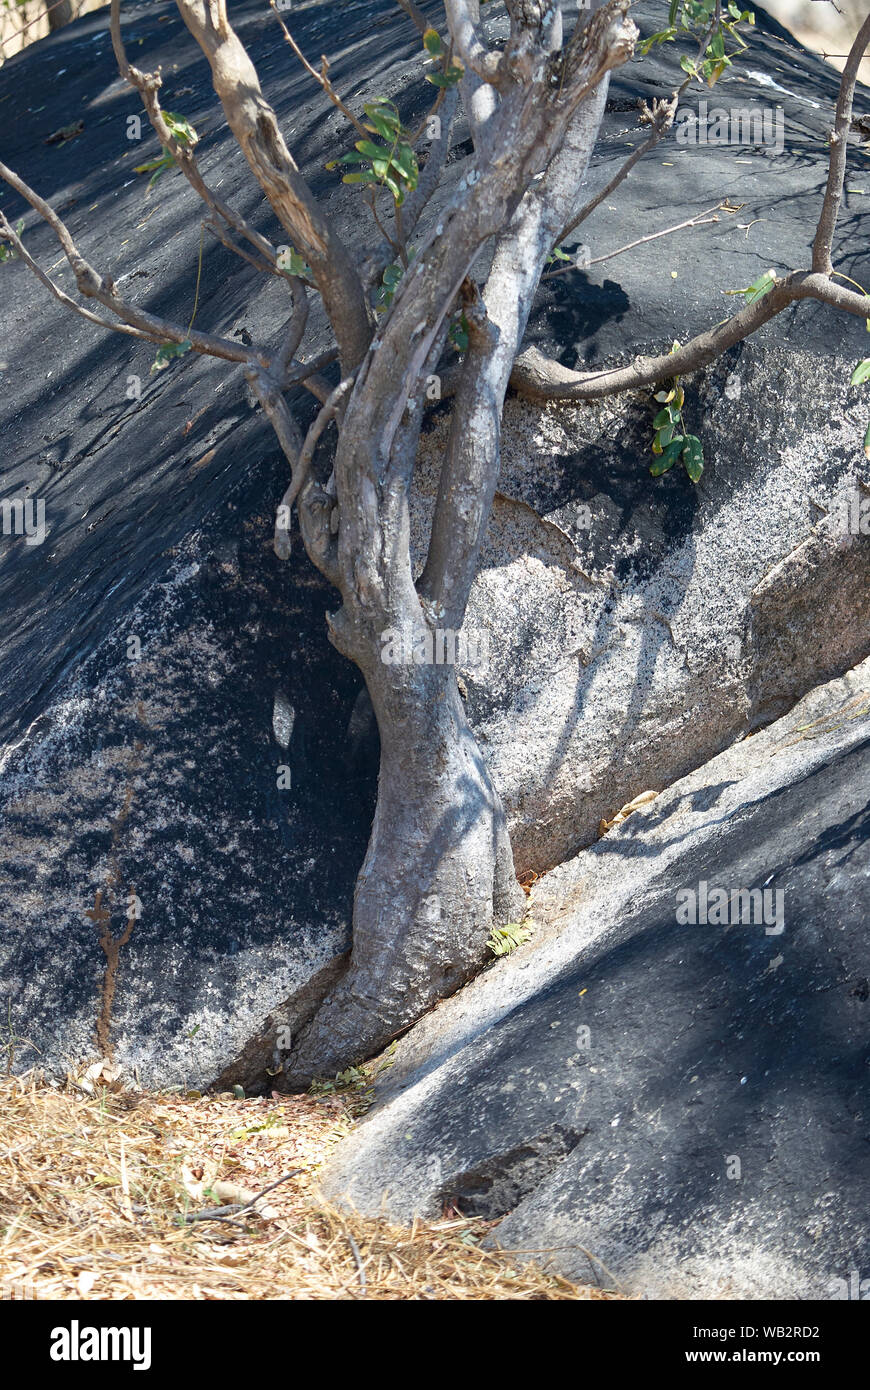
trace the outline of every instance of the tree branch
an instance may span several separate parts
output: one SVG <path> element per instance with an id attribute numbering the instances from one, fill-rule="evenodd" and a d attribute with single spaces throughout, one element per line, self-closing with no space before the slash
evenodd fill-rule
<path id="1" fill-rule="evenodd" d="M 465 67 L 470 69 L 483 81 L 497 86 L 503 75 L 502 55 L 490 50 L 482 38 L 472 17 L 468 0 L 445 0 L 445 12 L 455 51 Z"/>
<path id="2" fill-rule="evenodd" d="M 362 286 L 346 248 L 322 213 L 283 140 L 273 109 L 264 96 L 253 63 L 228 20 L 225 0 L 176 0 L 183 19 L 211 65 L 214 86 L 236 139 L 277 217 L 311 267 L 347 371 L 359 364 L 372 337 L 368 309 Z"/>
<path id="3" fill-rule="evenodd" d="M 276 15 L 286 40 L 305 69 L 315 79 L 332 102 L 337 108 L 354 127 L 362 139 L 369 139 L 369 132 L 348 108 L 334 88 L 328 76 L 329 63 L 324 54 L 321 59 L 321 71 L 317 71 L 304 55 L 279 14 L 274 0 L 270 0 L 270 6 Z"/>
<path id="4" fill-rule="evenodd" d="M 801 299 L 813 299 L 862 317 L 870 317 L 870 296 L 863 296 L 836 285 L 826 275 L 810 271 L 798 271 L 779 278 L 769 292 L 730 318 L 696 336 L 674 352 L 653 357 L 638 357 L 630 364 L 593 373 L 574 372 L 547 358 L 534 347 L 525 350 L 515 363 L 511 375 L 511 386 L 521 394 L 533 400 L 583 401 L 597 399 L 619 392 L 644 388 L 671 377 L 687 375 L 710 364 L 731 347 L 749 336 L 791 304 Z"/>
<path id="5" fill-rule="evenodd" d="M 0 240 L 8 240 L 13 246 L 17 255 L 29 268 L 40 281 L 64 306 L 73 310 L 86 320 L 98 326 L 129 336 L 153 342 L 158 340 L 151 335 L 130 326 L 107 320 L 80 305 L 55 284 L 30 255 L 20 238 L 8 222 L 3 213 L 0 211 Z"/>
<path id="6" fill-rule="evenodd" d="M 421 35 L 424 33 L 429 26 L 425 17 L 413 0 L 395 0 L 400 8 L 405 12 L 415 25 Z"/>
<path id="7" fill-rule="evenodd" d="M 190 329 L 186 330 L 179 325 L 131 305 L 118 294 L 111 277 L 101 277 L 80 253 L 66 225 L 46 201 L 4 164 L 0 161 L 0 176 L 34 208 L 53 230 L 73 271 L 79 292 L 86 298 L 95 299 L 130 327 L 139 330 L 138 335 L 157 342 L 190 343 L 193 351 L 235 362 L 248 363 L 254 358 L 264 363 L 266 359 L 259 350 L 247 350 L 231 340 Z M 113 323 L 102 323 L 114 330 L 123 332 Z"/>
<path id="8" fill-rule="evenodd" d="M 120 0 L 111 0 L 110 25 L 112 44 L 120 74 L 140 94 L 145 110 L 161 144 L 170 150 L 177 164 L 196 192 L 211 210 L 254 246 L 267 263 L 265 267 L 248 256 L 229 238 L 219 237 L 226 246 L 260 269 L 265 269 L 277 274 L 275 266 L 276 252 L 271 242 L 253 229 L 242 216 L 222 201 L 206 183 L 201 174 L 193 150 L 177 140 L 165 120 L 157 95 L 163 82 L 160 73 L 144 73 L 129 63 L 121 35 L 120 12 Z"/>
<path id="9" fill-rule="evenodd" d="M 853 98 L 859 69 L 870 40 L 870 16 L 868 14 L 853 44 L 842 75 L 836 108 L 834 129 L 831 134 L 828 179 L 814 244 L 812 266 L 814 271 L 831 274 L 833 267 L 831 257 L 833 238 L 839 213 L 845 175 L 849 127 L 851 123 Z"/>
<path id="10" fill-rule="evenodd" d="M 678 104 L 678 93 L 671 98 L 653 102 L 652 108 L 644 107 L 643 110 L 649 112 L 652 128 L 650 135 L 629 157 L 607 184 L 590 200 L 581 209 L 561 231 L 557 238 L 556 244 L 562 243 L 623 181 L 642 157 L 658 144 L 662 137 L 672 127 Z"/>
<path id="11" fill-rule="evenodd" d="M 689 219 L 662 230 L 648 234 L 610 252 L 579 264 L 565 265 L 544 274 L 541 280 L 549 280 L 578 269 L 583 269 L 606 261 L 648 242 L 684 229 L 720 221 L 714 214 L 722 207 L 720 203 Z"/>
<path id="12" fill-rule="evenodd" d="M 606 77 L 575 111 L 558 152 L 551 158 L 542 178 L 532 184 L 497 243 L 484 294 L 488 323 L 488 340 L 480 330 L 471 340 L 459 382 L 433 521 L 428 555 L 418 589 L 434 605 L 440 623 L 455 629 L 460 626 L 478 562 L 498 477 L 501 418 L 504 398 L 546 258 L 556 233 L 575 202 L 600 127 L 609 83 Z"/>

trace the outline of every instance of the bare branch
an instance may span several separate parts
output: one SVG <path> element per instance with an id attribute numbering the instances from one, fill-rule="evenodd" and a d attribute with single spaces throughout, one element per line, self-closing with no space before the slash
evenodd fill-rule
<path id="1" fill-rule="evenodd" d="M 157 95 L 162 84 L 160 73 L 144 73 L 129 63 L 121 35 L 120 12 L 120 0 L 111 0 L 110 25 L 113 48 L 121 76 L 140 94 L 145 110 L 162 145 L 169 149 L 177 164 L 196 192 L 211 210 L 257 249 L 266 262 L 265 267 L 242 252 L 235 242 L 216 233 L 225 245 L 257 268 L 277 273 L 275 266 L 276 252 L 271 242 L 253 229 L 242 216 L 222 201 L 207 184 L 200 173 L 196 159 L 191 148 L 177 140 L 166 121 Z"/>
<path id="2" fill-rule="evenodd" d="M 497 85 L 503 75 L 502 55 L 490 50 L 482 38 L 472 16 L 468 0 L 444 0 L 447 20 L 454 47 L 464 66 L 471 69 L 484 82 Z"/>
<path id="3" fill-rule="evenodd" d="M 540 178 L 530 185 L 512 219 L 498 238 L 484 295 L 488 319 L 489 345 L 480 333 L 470 346 L 462 370 L 432 528 L 429 550 L 419 589 L 432 601 L 445 625 L 459 628 L 475 574 L 498 476 L 502 404 L 528 318 L 542 269 L 556 233 L 573 206 L 595 142 L 604 109 L 609 82 L 606 77 L 590 95 L 577 106 L 561 144 Z"/>
<path id="4" fill-rule="evenodd" d="M 317 81 L 329 98 L 364 139 L 369 139 L 369 133 L 362 124 L 347 107 L 333 86 L 328 76 L 329 63 L 324 54 L 321 59 L 321 71 L 317 71 L 304 55 L 279 14 L 274 0 L 270 0 L 270 5 L 277 17 L 285 38 L 301 63 L 313 78 Z"/>
<path id="5" fill-rule="evenodd" d="M 279 382 L 283 381 L 289 365 L 302 343 L 307 325 L 309 310 L 308 296 L 304 285 L 297 277 L 292 277 L 290 281 L 293 309 L 289 323 L 285 331 L 287 335 L 277 358 L 275 366 L 276 375 Z"/>
<path id="6" fill-rule="evenodd" d="M 415 25 L 419 32 L 423 34 L 429 26 L 425 17 L 413 0 L 395 0 L 401 9 L 406 13 Z"/>
<path id="7" fill-rule="evenodd" d="M 224 246 L 249 264 L 255 269 L 263 273 L 275 274 L 275 267 L 238 244 L 233 238 L 225 225 L 215 217 L 205 219 L 204 225 Z"/>
<path id="8" fill-rule="evenodd" d="M 248 350 L 230 340 L 181 326 L 130 304 L 118 294 L 110 276 L 101 277 L 80 253 L 66 225 L 46 201 L 4 164 L 0 161 L 0 176 L 35 208 L 56 234 L 74 274 L 79 292 L 86 298 L 95 299 L 130 327 L 139 330 L 138 335 L 157 342 L 190 343 L 193 351 L 235 362 L 249 363 L 253 359 L 263 362 L 267 359 L 257 350 Z M 101 324 L 122 331 L 116 324 Z"/>
<path id="9" fill-rule="evenodd" d="M 491 368 L 501 332 L 488 318 L 486 309 L 470 279 L 463 285 L 464 313 L 468 328 L 468 347 L 457 392 L 445 456 L 442 464 L 426 563 L 418 585 L 419 592 L 437 606 L 438 620 L 449 626 L 464 612 L 468 589 L 476 571 L 481 542 L 493 500 L 497 475 L 499 419 L 503 402 L 497 375 Z"/>
<path id="10" fill-rule="evenodd" d="M 652 127 L 650 135 L 629 157 L 607 184 L 590 200 L 581 209 L 561 231 L 557 239 L 557 244 L 563 242 L 623 181 L 642 157 L 658 144 L 662 137 L 672 127 L 678 104 L 678 94 L 675 94 L 671 99 L 653 102 L 652 109 L 644 107 L 644 111 L 648 112 Z"/>
<path id="11" fill-rule="evenodd" d="M 322 212 L 287 147 L 272 108 L 263 95 L 255 67 L 227 18 L 226 0 L 177 0 L 178 8 L 186 24 L 210 63 L 214 86 L 236 139 L 277 217 L 311 267 L 347 370 L 359 364 L 372 337 L 368 309 L 362 286 L 346 248 Z"/>
<path id="12" fill-rule="evenodd" d="M 54 296 L 66 307 L 71 309 L 88 321 L 98 326 L 118 332 L 125 335 L 151 341 L 159 341 L 154 336 L 127 325 L 119 324 L 95 314 L 74 300 L 55 284 L 30 255 L 20 238 L 8 222 L 4 215 L 0 211 L 0 240 L 8 240 L 14 248 L 17 255 Z"/>
<path id="13" fill-rule="evenodd" d="M 325 368 L 333 364 L 338 358 L 338 350 L 333 347 L 307 363 L 301 363 L 294 360 L 289 366 L 281 383 L 281 389 L 286 390 L 294 384 L 301 384 L 324 405 L 332 391 L 332 385 L 320 375 Z"/>
<path id="14" fill-rule="evenodd" d="M 668 228 L 647 235 L 601 256 L 593 258 L 580 264 L 565 265 L 542 276 L 542 280 L 548 280 L 575 270 L 601 263 L 635 248 L 640 245 L 681 230 L 720 221 L 714 214 L 722 207 L 720 203 L 689 219 Z"/>
<path id="15" fill-rule="evenodd" d="M 298 429 L 294 426 L 292 431 L 288 426 L 289 414 L 279 410 L 276 389 L 264 373 L 251 370 L 247 375 L 271 421 L 284 451 L 291 464 L 291 482 L 280 502 L 275 526 L 274 549 L 277 557 L 287 560 L 291 554 L 290 525 L 291 510 L 308 478 L 317 442 L 330 422 L 339 414 L 344 400 L 354 381 L 354 375 L 344 378 L 330 394 L 308 431 L 304 442 L 297 442 Z"/>
<path id="16" fill-rule="evenodd" d="M 285 401 L 273 374 L 267 371 L 250 368 L 246 376 L 273 428 L 281 448 L 291 468 L 291 475 L 294 481 L 298 476 L 298 461 L 303 443 L 301 432 Z M 289 510 L 284 513 L 287 498 L 294 485 L 292 481 L 278 508 L 273 546 L 279 558 L 288 559 L 291 552 L 289 529 Z M 330 539 L 327 528 L 325 535 L 323 525 L 318 523 L 315 534 L 303 534 L 307 552 L 322 571 L 327 573 L 316 556 L 319 548 L 328 550 Z M 300 527 L 303 523 L 303 517 L 300 509 Z M 282 519 L 286 515 L 288 519 L 285 526 Z"/>
<path id="17" fill-rule="evenodd" d="M 830 152 L 827 184 L 813 248 L 812 270 L 830 275 L 833 269 L 831 257 L 833 239 L 840 208 L 846 167 L 848 132 L 851 123 L 853 98 L 858 72 L 865 52 L 870 42 L 870 14 L 868 14 L 852 46 L 842 76 L 836 108 L 834 128 L 830 138 Z"/>
<path id="18" fill-rule="evenodd" d="M 675 376 L 687 375 L 712 363 L 729 348 L 748 337 L 794 302 L 803 299 L 814 299 L 858 316 L 870 317 L 870 296 L 863 296 L 836 285 L 826 276 L 817 272 L 799 271 L 778 279 L 768 293 L 728 319 L 696 336 L 674 352 L 652 357 L 639 357 L 626 366 L 590 373 L 574 372 L 547 358 L 534 347 L 525 350 L 515 363 L 511 375 L 511 387 L 532 400 L 583 401 L 597 399 L 623 391 L 641 389 Z"/>

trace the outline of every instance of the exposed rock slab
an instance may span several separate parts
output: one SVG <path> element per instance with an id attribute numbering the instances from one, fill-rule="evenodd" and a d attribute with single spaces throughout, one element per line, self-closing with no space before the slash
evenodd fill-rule
<path id="1" fill-rule="evenodd" d="M 866 930 L 870 882 L 870 663 L 812 694 L 792 713 L 689 776 L 542 882 L 533 911 L 545 923 L 537 938 L 435 1011 L 401 1041 L 373 1112 L 338 1149 L 326 1173 L 326 1192 L 369 1213 L 433 1215 L 449 1200 L 467 1213 L 504 1218 L 491 1238 L 506 1249 L 538 1251 L 569 1276 L 660 1298 L 822 1298 L 838 1296 L 838 1281 L 866 1268 L 870 1249 L 870 1050 L 867 1031 L 870 967 Z M 679 920 L 689 890 L 698 904 L 718 886 L 730 892 L 767 890 L 769 911 L 749 923 Z"/>

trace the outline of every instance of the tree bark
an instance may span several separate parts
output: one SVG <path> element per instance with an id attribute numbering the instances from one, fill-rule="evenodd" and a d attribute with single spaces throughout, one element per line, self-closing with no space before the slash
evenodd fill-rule
<path id="1" fill-rule="evenodd" d="M 50 32 L 56 31 L 72 22 L 74 15 L 72 0 L 61 0 L 53 4 L 49 1 L 49 8 L 47 14 Z"/>
<path id="2" fill-rule="evenodd" d="M 452 665 L 380 665 L 367 671 L 367 683 L 382 739 L 378 799 L 370 842 L 355 892 L 352 951 L 348 969 L 297 1041 L 285 1074 L 290 1087 L 306 1085 L 314 1074 L 329 1075 L 376 1052 L 436 1002 L 459 988 L 486 960 L 486 941 L 493 928 L 520 916 L 524 900 L 515 875 L 502 804 L 468 724 Z"/>

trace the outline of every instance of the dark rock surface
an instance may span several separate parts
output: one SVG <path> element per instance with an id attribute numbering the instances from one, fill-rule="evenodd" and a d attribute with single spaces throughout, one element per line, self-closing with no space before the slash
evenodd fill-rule
<path id="1" fill-rule="evenodd" d="M 107 966 L 93 911 L 120 937 L 133 891 L 143 908 L 120 958 L 109 1034 L 118 1057 L 150 1085 L 264 1077 L 280 1026 L 293 1026 L 310 1003 L 308 986 L 347 946 L 351 891 L 371 821 L 376 751 L 358 717 L 359 676 L 327 644 L 322 616 L 335 597 L 298 552 L 283 569 L 269 550 L 273 513 L 287 470 L 236 369 L 188 358 L 152 377 L 153 349 L 103 334 L 57 306 L 18 263 L 2 265 L 3 496 L 45 499 L 46 543 L 0 537 L 0 601 L 11 618 L 0 637 L 2 998 L 15 1028 L 54 1070 L 92 1052 Z M 468 625 L 491 620 L 497 657 L 485 683 L 469 676 L 469 709 L 510 807 L 519 867 L 545 868 L 588 841 L 595 823 L 647 784 L 662 787 L 866 652 L 866 537 L 825 545 L 783 603 L 756 593 L 770 571 L 817 543 L 818 525 L 860 468 L 865 402 L 847 386 L 849 365 L 866 351 L 863 323 L 805 304 L 693 385 L 688 399 L 708 451 L 708 472 L 696 491 L 682 475 L 649 479 L 649 399 L 542 416 L 515 402 L 507 413 L 504 481 Z M 741 212 L 544 287 L 529 336 L 571 364 L 624 358 L 715 322 L 733 303 L 720 290 L 746 285 L 770 264 L 805 264 L 824 179 L 826 122 L 837 79 L 760 13 L 749 67 L 785 87 L 786 150 L 661 147 L 583 233 L 600 253 L 730 196 Z M 0 70 L 2 157 L 54 203 L 92 261 L 140 303 L 186 321 L 193 307 L 200 242 L 198 203 L 183 178 L 168 173 L 149 197 L 133 167 L 157 152 L 145 120 L 141 142 L 126 138 L 139 98 L 116 77 L 104 12 L 96 12 L 11 60 Z M 294 7 L 293 32 L 308 54 L 330 53 L 334 82 L 354 105 L 376 92 L 400 98 L 409 119 L 428 98 L 415 31 L 391 0 L 359 0 L 337 7 L 319 1 Z M 164 104 L 195 122 L 204 173 L 262 229 L 280 236 L 225 128 L 206 68 L 172 4 L 124 4 L 126 41 L 137 66 L 164 65 Z M 352 244 L 360 241 L 359 202 L 323 165 L 349 144 L 338 116 L 295 64 L 266 5 L 245 0 L 230 6 L 303 169 Z M 274 342 L 287 303 L 206 236 L 196 326 Z M 643 136 L 635 100 L 671 90 L 677 71 L 673 49 L 616 75 L 589 189 Z M 0 205 L 67 291 L 72 283 L 50 232 L 4 187 Z M 860 195 L 845 198 L 839 266 L 866 283 L 866 252 L 856 234 Z M 769 97 L 773 90 L 747 75 L 722 82 L 722 104 Z M 743 528 L 732 566 L 722 570 L 731 527 Z M 49 146 L 48 136 L 81 119 L 82 134 Z M 644 33 L 659 20 L 653 3 L 636 7 Z M 428 458 L 438 448 L 443 410 L 434 409 Z M 128 661 L 128 637 L 141 638 L 142 658 Z M 422 460 L 419 512 L 426 508 L 427 460 Z M 327 341 L 315 314 L 312 355 Z M 292 767 L 292 788 L 276 787 L 282 765 Z M 823 640 L 809 638 L 821 602 Z M 451 179 L 466 152 L 460 128 Z M 593 530 L 576 525 L 589 504 Z"/>
<path id="2" fill-rule="evenodd" d="M 545 880 L 532 912 L 542 923 L 538 938 L 439 1008 L 399 1043 L 393 1068 L 383 1073 L 380 1103 L 337 1151 L 325 1175 L 325 1191 L 366 1211 L 406 1219 L 416 1212 L 433 1215 L 448 1201 L 465 1213 L 503 1219 L 489 1239 L 510 1250 L 535 1250 L 572 1278 L 664 1298 L 830 1298 L 851 1270 L 866 1270 L 870 1253 L 870 1059 L 867 1022 L 870 970 L 866 925 L 870 896 L 870 670 L 867 664 L 813 694 L 789 715 L 693 774 Z M 771 895 L 749 924 L 742 905 L 721 925 L 711 909 L 703 922 L 701 884 L 735 893 L 756 889 Z M 698 924 L 679 916 L 688 891 L 696 893 Z"/>

